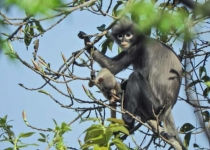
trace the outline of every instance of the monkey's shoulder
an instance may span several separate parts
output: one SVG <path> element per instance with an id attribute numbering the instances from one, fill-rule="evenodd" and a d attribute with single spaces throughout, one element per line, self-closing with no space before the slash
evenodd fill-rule
<path id="1" fill-rule="evenodd" d="M 178 59 L 179 59 L 178 56 L 174 50 L 173 47 L 170 46 L 163 42 L 148 36 L 146 36 L 145 41 L 146 41 L 146 45 L 145 45 L 147 49 L 147 50 L 152 51 L 155 53 L 163 53 L 167 55 L 171 56 L 175 55 L 177 58 Z"/>

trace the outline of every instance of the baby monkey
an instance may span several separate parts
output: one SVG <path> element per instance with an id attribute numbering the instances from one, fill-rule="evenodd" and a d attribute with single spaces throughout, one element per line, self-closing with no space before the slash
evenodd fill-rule
<path id="1" fill-rule="evenodd" d="M 89 84 L 90 88 L 91 87 L 95 84 L 99 87 L 104 96 L 108 99 L 110 103 L 112 108 L 115 109 L 116 109 L 116 101 L 121 99 L 121 95 L 122 91 L 121 89 L 121 85 L 120 83 L 116 81 L 115 76 L 106 68 L 102 68 L 98 73 L 93 83 L 91 81 Z M 111 111 L 111 118 L 116 118 L 116 111 L 112 110 Z"/>

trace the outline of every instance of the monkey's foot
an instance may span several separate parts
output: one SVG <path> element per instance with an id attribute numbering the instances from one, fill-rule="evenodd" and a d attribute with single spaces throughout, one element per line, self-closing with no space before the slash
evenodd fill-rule
<path id="1" fill-rule="evenodd" d="M 84 39 L 85 38 L 87 34 L 85 32 L 81 31 L 78 33 L 78 37 L 81 39 Z"/>

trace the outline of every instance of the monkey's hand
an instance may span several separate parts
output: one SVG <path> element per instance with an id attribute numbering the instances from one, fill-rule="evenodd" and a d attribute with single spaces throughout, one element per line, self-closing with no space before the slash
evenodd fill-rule
<path id="1" fill-rule="evenodd" d="M 85 32 L 81 31 L 78 33 L 78 37 L 81 39 L 84 39 L 84 43 L 87 48 L 88 49 L 86 49 L 88 53 L 90 53 L 92 48 L 94 47 L 92 45 L 91 47 L 88 43 L 92 42 L 90 40 L 90 38 Z"/>
<path id="2" fill-rule="evenodd" d="M 81 30 L 78 34 L 78 37 L 81 39 L 85 39 L 83 38 L 88 37 L 86 36 L 87 34 L 82 31 Z"/>

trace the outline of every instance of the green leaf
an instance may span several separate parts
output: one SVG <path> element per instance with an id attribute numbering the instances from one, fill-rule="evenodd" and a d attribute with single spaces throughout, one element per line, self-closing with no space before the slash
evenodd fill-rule
<path id="1" fill-rule="evenodd" d="M 7 55 L 12 58 L 17 58 L 17 54 L 15 52 L 11 51 L 8 51 L 3 54 Z"/>
<path id="2" fill-rule="evenodd" d="M 122 52 L 123 51 L 121 47 L 119 45 L 118 47 L 118 54 Z"/>
<path id="3" fill-rule="evenodd" d="M 46 138 L 45 134 L 41 133 L 38 133 L 43 137 L 41 138 Z"/>
<path id="4" fill-rule="evenodd" d="M 96 144 L 87 143 L 87 144 L 82 145 L 81 150 L 88 150 L 89 147 L 96 145 Z"/>
<path id="5" fill-rule="evenodd" d="M 7 115 L 3 117 L 5 118 L 0 118 L 0 125 L 4 125 L 3 126 L 6 124 L 7 116 Z"/>
<path id="6" fill-rule="evenodd" d="M 57 126 L 58 126 L 58 125 L 55 119 L 53 119 L 54 124 Z"/>
<path id="7" fill-rule="evenodd" d="M 35 21 L 35 25 L 37 26 L 37 30 L 41 33 L 45 32 L 45 31 L 42 27 L 39 21 Z"/>
<path id="8" fill-rule="evenodd" d="M 105 30 L 106 25 L 104 24 L 100 25 L 102 26 L 97 27 L 98 30 L 102 32 Z"/>
<path id="9" fill-rule="evenodd" d="M 107 121 L 114 122 L 112 123 L 117 123 L 123 125 L 125 125 L 124 121 L 121 119 L 111 118 L 107 118 Z"/>
<path id="10" fill-rule="evenodd" d="M 137 25 L 139 22 L 139 18 L 140 20 L 139 15 L 139 14 L 135 12 L 137 11 L 132 11 L 134 12 L 131 12 L 131 18 L 132 22 L 136 23 Z"/>
<path id="11" fill-rule="evenodd" d="M 47 141 L 44 139 L 38 139 L 38 141 L 45 143 Z"/>
<path id="12" fill-rule="evenodd" d="M 194 148 L 200 148 L 195 142 L 193 145 Z"/>
<path id="13" fill-rule="evenodd" d="M 201 77 L 203 73 L 204 72 L 206 76 L 206 68 L 202 66 L 199 68 L 199 77 Z"/>
<path id="14" fill-rule="evenodd" d="M 206 97 L 207 97 L 210 91 L 210 87 L 207 87 L 203 92 L 203 96 Z"/>
<path id="15" fill-rule="evenodd" d="M 5 2 L 9 5 L 15 5 L 19 7 L 23 10 L 25 10 L 25 13 L 26 11 L 28 15 L 32 15 L 37 13 L 41 13 L 47 15 L 49 15 L 50 11 L 52 14 L 51 10 L 54 10 L 52 9 L 59 7 L 57 6 L 62 6 L 62 0 L 33 0 L 32 1 L 30 0 L 23 1 L 15 0 L 8 0 Z"/>
<path id="16" fill-rule="evenodd" d="M 9 41 L 8 39 L 7 42 L 7 43 L 10 49 L 10 51 L 14 52 L 14 50 L 10 42 Z"/>
<path id="17" fill-rule="evenodd" d="M 191 88 L 191 87 L 196 85 L 196 84 L 201 82 L 201 80 L 196 80 L 192 82 L 187 86 L 187 88 Z"/>
<path id="18" fill-rule="evenodd" d="M 30 146 L 40 146 L 37 144 L 25 144 L 23 145 L 23 144 L 16 147 L 18 148 L 22 148 Z"/>
<path id="19" fill-rule="evenodd" d="M 35 132 L 28 132 L 26 133 L 21 133 L 19 136 L 19 138 L 24 138 L 32 136 Z"/>
<path id="20" fill-rule="evenodd" d="M 91 143 L 93 143 L 97 144 L 97 142 L 99 142 L 98 144 L 102 142 L 103 144 L 104 142 L 104 136 L 105 138 L 104 131 L 104 127 L 101 125 L 92 125 L 92 126 L 88 128 L 85 132 L 86 132 L 85 138 L 84 139 L 85 143 L 87 143 L 91 141 Z"/>
<path id="21" fill-rule="evenodd" d="M 5 139 L 1 140 L 0 141 L 1 142 L 6 142 L 4 141 L 9 142 L 13 142 L 13 140 Z"/>
<path id="22" fill-rule="evenodd" d="M 9 147 L 5 149 L 3 150 L 13 150 L 13 148 L 11 147 Z"/>
<path id="23" fill-rule="evenodd" d="M 210 77 L 208 76 L 203 76 L 201 79 L 205 82 L 210 81 Z"/>
<path id="24" fill-rule="evenodd" d="M 126 127 L 122 125 L 110 124 L 109 128 L 108 126 L 107 129 L 108 130 L 112 131 L 112 133 L 120 131 L 121 132 L 127 135 L 129 135 L 129 130 L 128 132 L 127 128 L 124 128 Z"/>
<path id="25" fill-rule="evenodd" d="M 100 120 L 97 118 L 82 118 L 80 121 L 80 123 L 88 121 L 92 121 L 95 122 Z"/>
<path id="26" fill-rule="evenodd" d="M 28 47 L 30 44 L 32 40 L 30 33 L 30 27 L 27 23 L 25 26 L 24 33 L 24 41 L 26 46 Z"/>
<path id="27" fill-rule="evenodd" d="M 90 93 L 91 98 L 96 99 L 92 92 L 89 90 L 88 89 L 89 95 Z M 89 81 L 89 83 L 90 83 L 90 82 Z"/>
<path id="28" fill-rule="evenodd" d="M 93 150 L 101 150 L 99 146 L 98 145 L 94 145 L 94 146 Z"/>
<path id="29" fill-rule="evenodd" d="M 44 90 L 38 90 L 38 92 L 48 95 L 51 95 L 49 93 Z"/>
<path id="30" fill-rule="evenodd" d="M 210 77 L 206 75 L 201 78 L 204 82 L 204 84 L 208 87 L 210 87 Z"/>
<path id="31" fill-rule="evenodd" d="M 188 18 L 190 13 L 189 13 L 188 9 L 184 6 L 180 6 L 182 7 L 178 7 L 178 12 L 179 12 L 184 16 L 182 17 Z"/>
<path id="32" fill-rule="evenodd" d="M 117 10 L 119 6 L 123 4 L 123 2 L 121 1 L 117 1 L 117 3 L 114 7 L 112 12 L 112 16 L 113 16 L 117 17 L 118 15 L 118 14 Z"/>
<path id="33" fill-rule="evenodd" d="M 124 143 L 120 140 L 121 139 L 116 138 L 114 140 L 113 138 L 112 144 L 113 142 L 115 146 L 116 144 L 117 149 L 120 150 L 127 150 L 128 149 Z"/>
<path id="34" fill-rule="evenodd" d="M 102 50 L 101 51 L 104 55 L 106 52 L 108 47 L 111 51 L 113 46 L 114 41 L 111 39 L 106 39 L 102 45 Z"/>
<path id="35" fill-rule="evenodd" d="M 105 136 L 105 140 L 104 138 L 106 144 L 107 143 L 108 143 L 113 135 L 113 132 L 111 130 L 107 130 L 106 128 Z"/>
<path id="36" fill-rule="evenodd" d="M 33 38 L 34 36 L 34 31 L 33 26 L 33 22 L 31 22 L 30 25 L 30 34 Z"/>
<path id="37" fill-rule="evenodd" d="M 202 112 L 202 113 L 204 120 L 204 122 L 209 122 L 210 120 L 210 113 L 207 111 L 206 111 Z"/>
<path id="38" fill-rule="evenodd" d="M 194 126 L 189 123 L 185 123 L 180 129 L 181 132 L 187 132 L 195 128 Z"/>
<path id="39" fill-rule="evenodd" d="M 191 132 L 190 132 L 186 134 L 184 138 L 184 145 L 187 149 L 189 147 L 189 143 L 191 138 Z"/>
<path id="40" fill-rule="evenodd" d="M 204 82 L 207 87 L 210 87 L 210 81 L 206 81 L 208 82 Z"/>

